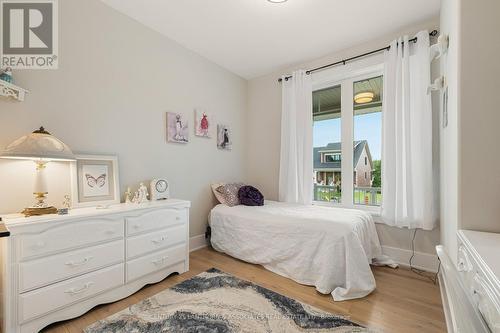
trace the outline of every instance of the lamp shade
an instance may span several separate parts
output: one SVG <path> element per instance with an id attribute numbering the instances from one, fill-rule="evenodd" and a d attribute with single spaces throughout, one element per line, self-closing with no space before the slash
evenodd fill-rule
<path id="1" fill-rule="evenodd" d="M 20 159 L 24 159 L 66 161 L 74 161 L 75 157 L 70 148 L 64 143 L 41 127 L 41 128 L 28 135 L 26 135 L 16 140 L 7 146 L 0 154 L 0 158 Z"/>

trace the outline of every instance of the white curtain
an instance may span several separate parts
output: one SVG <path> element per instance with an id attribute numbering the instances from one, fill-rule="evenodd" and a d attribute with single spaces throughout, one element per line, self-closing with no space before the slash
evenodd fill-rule
<path id="1" fill-rule="evenodd" d="M 385 223 L 394 226 L 431 230 L 436 226 L 437 220 L 436 195 L 433 190 L 433 165 L 432 142 L 433 132 L 431 95 L 426 92 L 431 80 L 430 53 L 430 42 L 428 32 L 423 31 L 417 34 L 417 43 L 410 43 L 407 35 L 392 42 L 389 50 L 385 52 L 383 129 L 382 140 L 382 183 L 383 201 L 381 215 Z"/>
<path id="2" fill-rule="evenodd" d="M 283 77 L 282 84 L 282 105 L 280 171 L 279 178 L 279 200 L 283 202 L 307 204 L 312 204 L 313 194 L 313 143 L 312 102 L 312 86 L 311 77 L 302 70 L 292 72 L 292 77 L 287 80 Z"/>

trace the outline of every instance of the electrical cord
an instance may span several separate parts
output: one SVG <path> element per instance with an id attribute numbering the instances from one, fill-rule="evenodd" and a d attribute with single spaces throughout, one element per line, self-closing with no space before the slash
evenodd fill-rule
<path id="1" fill-rule="evenodd" d="M 438 280 L 438 277 L 440 270 L 441 263 L 439 259 L 439 263 L 437 271 L 435 274 L 433 274 L 417 268 L 413 266 L 413 260 L 415 256 L 415 240 L 417 232 L 418 229 L 414 229 L 414 231 L 411 242 L 412 254 L 409 260 L 409 264 L 410 268 L 411 271 L 418 275 L 426 278 L 430 280 L 433 284 L 437 284 Z"/>

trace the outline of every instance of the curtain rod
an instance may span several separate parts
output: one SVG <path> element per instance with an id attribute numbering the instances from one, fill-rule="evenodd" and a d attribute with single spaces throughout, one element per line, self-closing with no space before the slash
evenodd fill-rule
<path id="1" fill-rule="evenodd" d="M 339 65 L 346 65 L 346 63 L 351 61 L 384 51 L 390 49 L 390 45 L 385 47 L 365 53 L 345 59 L 329 64 L 308 70 L 307 69 L 306 73 L 308 76 L 314 72 L 320 71 L 331 67 Z M 438 34 L 438 30 L 433 30 L 428 34 L 432 37 L 436 36 Z M 412 38 L 414 39 L 409 39 L 409 42 L 415 42 L 417 41 L 417 37 Z M 289 75 L 285 77 L 285 81 L 286 81 L 292 77 L 292 75 Z M 283 78 L 279 78 L 277 82 L 282 82 Z"/>

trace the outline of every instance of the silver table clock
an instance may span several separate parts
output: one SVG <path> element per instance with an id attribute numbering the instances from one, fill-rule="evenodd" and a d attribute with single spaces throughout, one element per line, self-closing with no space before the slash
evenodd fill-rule
<path id="1" fill-rule="evenodd" d="M 160 178 L 156 179 L 153 179 L 150 184 L 150 188 L 151 198 L 152 201 L 159 200 L 164 200 L 169 198 L 169 184 L 167 180 L 165 179 Z"/>

